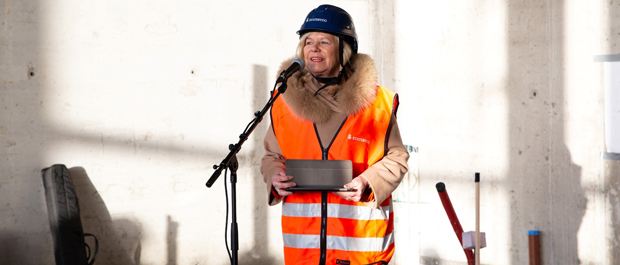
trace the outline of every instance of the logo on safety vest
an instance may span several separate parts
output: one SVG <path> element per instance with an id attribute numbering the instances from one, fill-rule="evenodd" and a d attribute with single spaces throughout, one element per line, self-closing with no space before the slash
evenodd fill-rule
<path id="1" fill-rule="evenodd" d="M 362 142 L 368 144 L 370 144 L 370 141 L 366 139 L 353 136 L 350 133 L 348 136 L 349 141 L 350 140 L 352 140 Z"/>
<path id="2" fill-rule="evenodd" d="M 341 265 L 350 265 L 350 261 L 348 260 L 343 260 L 337 259 L 336 262 L 336 264 Z"/>

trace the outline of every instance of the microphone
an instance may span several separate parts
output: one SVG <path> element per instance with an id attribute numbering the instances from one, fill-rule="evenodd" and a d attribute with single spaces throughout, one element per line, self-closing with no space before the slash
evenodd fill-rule
<path id="1" fill-rule="evenodd" d="M 305 67 L 305 63 L 303 59 L 302 59 L 298 57 L 293 60 L 293 61 L 291 65 L 285 70 L 281 72 L 276 82 L 277 83 L 279 83 L 284 81 L 288 79 L 291 75 Z"/>

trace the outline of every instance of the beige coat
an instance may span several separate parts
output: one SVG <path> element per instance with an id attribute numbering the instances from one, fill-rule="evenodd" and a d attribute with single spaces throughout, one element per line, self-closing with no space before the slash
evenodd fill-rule
<path id="1" fill-rule="evenodd" d="M 314 94 L 321 86 L 306 69 L 291 76 L 288 81 L 288 89 L 280 96 L 298 117 L 315 123 L 322 143 L 330 143 L 339 127 L 346 117 L 362 110 L 367 107 L 374 101 L 377 87 L 377 73 L 372 59 L 364 54 L 357 54 L 351 62 L 353 73 L 350 77 L 340 85 L 333 85 L 321 90 L 315 97 Z M 408 170 L 407 162 L 409 155 L 402 142 L 398 125 L 394 116 L 392 121 L 392 128 L 389 135 L 387 155 L 361 174 L 368 179 L 371 188 L 375 198 L 366 204 L 370 207 L 375 208 L 395 190 Z M 280 171 L 284 171 L 284 158 L 271 126 L 264 137 L 264 146 L 266 153 L 261 162 L 261 172 L 267 187 L 268 205 L 275 205 L 281 202 L 272 195 L 272 175 Z M 279 73 L 292 63 L 292 58 L 283 63 Z"/>

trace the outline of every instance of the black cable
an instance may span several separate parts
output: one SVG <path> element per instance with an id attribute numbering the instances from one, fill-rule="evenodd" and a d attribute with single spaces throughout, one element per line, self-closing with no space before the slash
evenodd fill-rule
<path id="1" fill-rule="evenodd" d="M 99 246 L 97 237 L 95 235 L 88 233 L 84 233 L 84 237 L 91 236 L 89 237 L 93 237 L 95 244 L 95 248 L 94 252 L 95 253 L 91 253 L 91 247 L 87 244 L 85 244 L 88 250 L 87 263 L 89 265 L 95 264 L 93 263 L 95 262 L 98 252 Z M 92 258 L 91 255 L 91 254 L 92 254 Z"/>
<path id="2" fill-rule="evenodd" d="M 233 260 L 228 242 L 228 228 L 229 206 L 229 201 L 227 187 L 227 183 L 226 181 L 228 173 L 228 167 L 224 167 L 224 187 L 226 199 L 226 206 L 225 229 L 225 243 L 229 258 L 232 264 Z M 256 123 L 260 122 L 258 119 L 258 114 L 255 114 L 255 117 L 248 124 L 240 137 L 243 138 L 247 134 L 249 129 Z M 276 86 L 275 84 L 274 87 L 270 94 L 270 101 L 272 101 L 275 93 L 277 93 Z M 231 144 L 229 148 L 235 147 Z M 220 167 L 225 166 L 221 164 Z"/>
<path id="3" fill-rule="evenodd" d="M 87 262 L 90 258 L 91 252 L 90 246 L 87 244 L 85 244 L 86 250 L 87 248 L 87 253 L 86 260 Z"/>
<path id="4" fill-rule="evenodd" d="M 227 239 L 228 237 L 228 221 L 229 205 L 227 187 L 226 180 L 227 176 L 228 168 L 225 168 L 224 181 L 224 185 L 226 200 L 226 208 L 225 227 L 225 243 L 231 264 L 232 264 L 232 257 L 228 243 Z"/>

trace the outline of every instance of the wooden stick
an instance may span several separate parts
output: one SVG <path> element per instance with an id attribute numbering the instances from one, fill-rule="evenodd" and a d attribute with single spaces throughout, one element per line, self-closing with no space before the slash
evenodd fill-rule
<path id="1" fill-rule="evenodd" d="M 475 238 L 475 265 L 480 265 L 480 247 L 481 243 L 480 232 L 480 173 L 476 172 L 475 174 L 476 192 L 476 200 L 475 204 L 476 210 L 476 222 L 475 227 L 476 225 Z"/>

